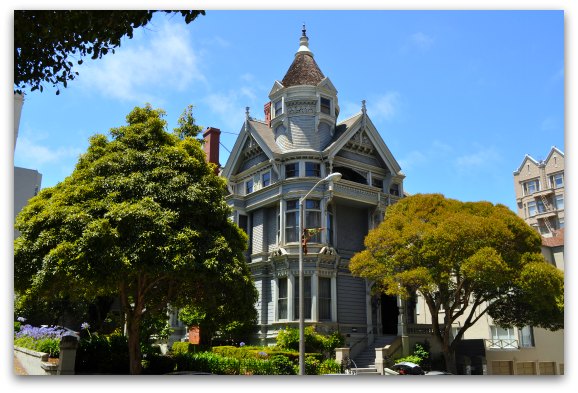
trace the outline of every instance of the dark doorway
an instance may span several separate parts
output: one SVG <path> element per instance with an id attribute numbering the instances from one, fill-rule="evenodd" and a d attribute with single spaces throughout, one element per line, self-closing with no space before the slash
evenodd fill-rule
<path id="1" fill-rule="evenodd" d="M 395 296 L 382 295 L 381 300 L 381 312 L 382 320 L 383 334 L 388 335 L 397 335 L 398 321 L 399 310 L 397 304 L 397 297 Z"/>

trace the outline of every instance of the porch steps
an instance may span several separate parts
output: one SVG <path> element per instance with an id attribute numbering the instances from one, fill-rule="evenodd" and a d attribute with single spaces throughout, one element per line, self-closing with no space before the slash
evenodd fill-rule
<path id="1" fill-rule="evenodd" d="M 353 360 L 355 362 L 357 374 L 374 374 L 378 375 L 375 365 L 375 348 L 381 348 L 391 343 L 398 337 L 395 335 L 388 335 L 386 336 L 377 336 L 372 344 L 368 345 L 365 350 L 358 354 Z"/>

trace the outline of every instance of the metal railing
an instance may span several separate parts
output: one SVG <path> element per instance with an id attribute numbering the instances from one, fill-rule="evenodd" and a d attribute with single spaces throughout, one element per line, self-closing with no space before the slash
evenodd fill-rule
<path id="1" fill-rule="evenodd" d="M 519 349 L 518 340 L 516 339 L 487 339 L 485 340 L 486 348 L 489 349 Z"/>

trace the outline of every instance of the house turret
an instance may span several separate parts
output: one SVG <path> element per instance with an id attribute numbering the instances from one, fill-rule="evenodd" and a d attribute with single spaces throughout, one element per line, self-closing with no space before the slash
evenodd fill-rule
<path id="1" fill-rule="evenodd" d="M 276 143 L 283 152 L 296 151 L 322 151 L 330 142 L 334 134 L 336 121 L 339 111 L 337 96 L 337 91 L 329 79 L 323 73 L 315 61 L 313 52 L 309 48 L 309 39 L 306 34 L 304 25 L 298 48 L 293 61 L 285 75 L 280 82 L 276 81 L 269 95 L 271 101 L 270 114 L 270 124 Z"/>

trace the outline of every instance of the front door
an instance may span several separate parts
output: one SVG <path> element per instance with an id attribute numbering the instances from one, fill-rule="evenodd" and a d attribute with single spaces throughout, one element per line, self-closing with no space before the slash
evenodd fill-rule
<path id="1" fill-rule="evenodd" d="M 381 300 L 381 312 L 383 332 L 384 335 L 397 335 L 399 310 L 397 303 L 397 296 L 382 295 Z"/>

